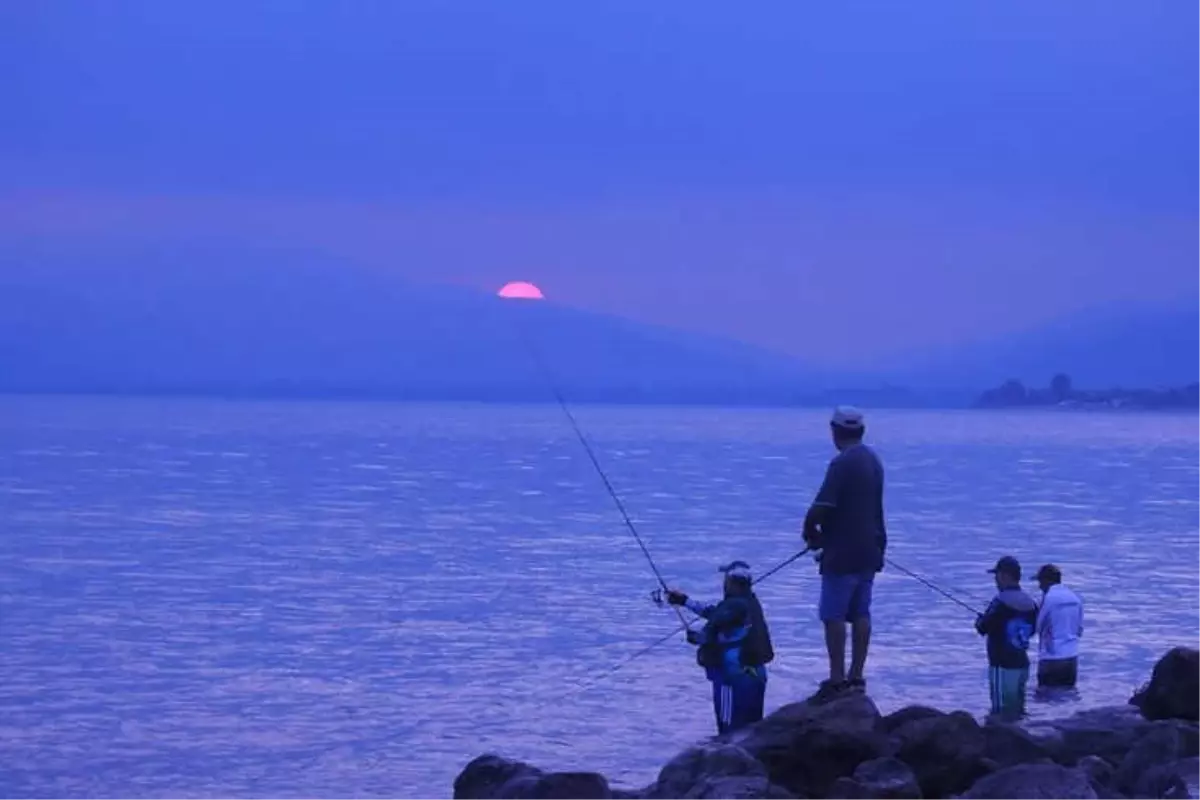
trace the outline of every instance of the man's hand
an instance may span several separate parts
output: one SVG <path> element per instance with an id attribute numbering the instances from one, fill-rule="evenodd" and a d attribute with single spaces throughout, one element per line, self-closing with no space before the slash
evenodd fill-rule
<path id="1" fill-rule="evenodd" d="M 686 633 L 686 638 L 689 644 L 698 645 L 700 640 L 699 636 L 699 632 L 695 630 L 689 629 Z"/>
<path id="2" fill-rule="evenodd" d="M 682 606 L 686 604 L 688 597 L 685 593 L 672 589 L 668 589 L 666 593 L 666 599 L 669 605 Z"/>

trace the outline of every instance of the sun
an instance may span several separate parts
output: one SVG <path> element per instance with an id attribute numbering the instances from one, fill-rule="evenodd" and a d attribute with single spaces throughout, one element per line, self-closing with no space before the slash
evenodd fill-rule
<path id="1" fill-rule="evenodd" d="M 544 295 L 540 289 L 532 283 L 524 281 L 514 281 L 506 284 L 499 290 L 498 296 L 502 298 L 511 299 L 540 300 L 544 299 Z"/>

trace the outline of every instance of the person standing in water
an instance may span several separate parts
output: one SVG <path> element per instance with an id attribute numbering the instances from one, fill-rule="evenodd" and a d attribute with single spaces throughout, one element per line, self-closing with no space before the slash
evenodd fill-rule
<path id="1" fill-rule="evenodd" d="M 871 632 L 870 610 L 874 577 L 883 567 L 887 538 L 883 507 L 884 471 L 880 458 L 863 441 L 866 429 L 862 413 L 850 406 L 840 406 L 834 411 L 830 423 L 833 443 L 838 452 L 829 464 L 822 484 L 805 518 L 803 536 L 807 546 L 820 552 L 821 591 L 819 605 L 819 616 L 823 624 L 829 664 L 829 678 L 823 681 L 811 699 L 823 701 L 847 689 L 865 690 L 864 672 Z M 846 625 L 852 629 L 852 653 L 848 677 L 845 662 Z"/>
<path id="2" fill-rule="evenodd" d="M 991 698 L 991 714 L 1006 719 L 1018 718 L 1024 714 L 1026 691 L 1029 673 L 1028 646 L 1034 632 L 1037 619 L 1037 603 L 1020 587 L 1021 569 L 1019 562 L 1013 556 L 1003 556 L 989 572 L 993 574 L 998 592 L 984 613 L 978 616 L 975 626 L 978 633 L 986 637 L 989 668 L 989 686 Z"/>
<path id="3" fill-rule="evenodd" d="M 1038 614 L 1036 628 L 1039 640 L 1037 679 L 1039 687 L 1074 687 L 1077 681 L 1079 642 L 1083 628 L 1083 611 L 1082 602 L 1076 594 L 1063 584 L 1061 571 L 1054 564 L 1046 564 L 1039 569 L 1036 578 L 1043 593 L 1043 599 Z"/>
<path id="4" fill-rule="evenodd" d="M 738 729 L 763 719 L 767 675 L 766 664 L 773 660 L 774 654 L 763 610 L 752 588 L 752 576 L 747 562 L 735 561 L 718 569 L 724 574 L 724 598 L 716 604 L 697 602 L 678 590 L 667 590 L 666 599 L 671 605 L 684 606 L 707 621 L 702 631 L 688 631 L 688 642 L 698 646 L 697 659 L 712 684 L 714 710 L 719 734 Z"/>

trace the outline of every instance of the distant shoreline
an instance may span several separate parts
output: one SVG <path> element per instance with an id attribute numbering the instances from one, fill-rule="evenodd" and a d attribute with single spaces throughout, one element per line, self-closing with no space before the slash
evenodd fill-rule
<path id="1" fill-rule="evenodd" d="M 1061 373 L 1053 377 L 1047 389 L 1031 389 L 1014 379 L 981 393 L 972 407 L 984 409 L 1038 408 L 1071 411 L 1200 411 L 1200 384 L 1194 383 L 1183 386 L 1160 389 L 1140 389 L 1078 390 L 1073 387 L 1070 377 Z"/>

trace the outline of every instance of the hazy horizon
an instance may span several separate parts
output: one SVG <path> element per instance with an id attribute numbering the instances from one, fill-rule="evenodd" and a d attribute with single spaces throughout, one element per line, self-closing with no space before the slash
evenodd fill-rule
<path id="1" fill-rule="evenodd" d="M 1165 2 L 1054 5 L 1021 2 L 994 9 L 946 2 L 850 8 L 772 4 L 736 14 L 717 4 L 572 6 L 411 3 L 364 7 L 128 2 L 102 9 L 18 4 L 4 10 L 0 38 L 8 120 L 0 131 L 0 241 L 93 252 L 136 247 L 183 253 L 196 246 L 287 247 L 396 277 L 491 291 L 510 280 L 534 280 L 555 301 L 640 322 L 759 345 L 824 369 L 1010 336 L 1107 306 L 1172 304 L 1197 300 L 1197 7 Z"/>

